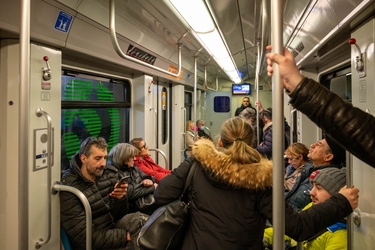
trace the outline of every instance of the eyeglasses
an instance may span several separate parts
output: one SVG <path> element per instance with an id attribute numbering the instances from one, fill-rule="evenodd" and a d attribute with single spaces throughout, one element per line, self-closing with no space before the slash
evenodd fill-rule
<path id="1" fill-rule="evenodd" d="M 139 149 L 145 149 L 147 147 L 146 143 Z"/>

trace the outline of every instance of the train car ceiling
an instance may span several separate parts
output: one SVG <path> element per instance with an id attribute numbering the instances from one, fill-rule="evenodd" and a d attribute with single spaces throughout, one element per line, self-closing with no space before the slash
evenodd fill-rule
<path id="1" fill-rule="evenodd" d="M 209 82 L 214 82 L 217 76 L 225 83 L 230 80 L 225 73 L 219 70 L 218 66 L 205 50 L 199 51 L 202 47 L 194 36 L 188 32 L 187 28 L 169 7 L 169 0 L 150 0 L 128 1 L 116 0 L 116 26 L 121 48 L 126 51 L 131 45 L 157 58 L 154 64 L 161 68 L 167 69 L 172 65 L 176 66 L 178 56 L 176 43 L 183 36 L 182 43 L 183 73 L 179 79 L 166 77 L 166 75 L 154 70 L 147 69 L 152 75 L 172 81 L 193 86 L 194 62 L 193 56 L 198 52 L 198 75 L 199 79 L 204 79 L 204 66 L 207 65 L 207 78 Z M 146 71 L 145 67 L 123 59 L 118 56 L 111 43 L 109 32 L 109 0 L 37 0 L 31 2 L 32 14 L 37 8 L 43 15 L 39 16 L 31 15 L 31 40 L 62 49 L 63 53 L 63 62 L 77 63 L 87 57 L 97 58 L 115 67 L 119 66 L 126 67 L 125 74 L 135 74 Z M 366 8 L 372 1 L 368 0 L 353 0 L 349 1 L 335 0 L 287 0 L 284 7 L 284 44 L 290 48 L 295 54 L 297 62 L 303 66 L 312 65 L 316 68 L 320 54 L 319 50 L 326 46 L 326 38 L 340 34 L 344 34 L 345 40 L 350 30 L 350 23 L 360 11 Z M 262 37 L 262 18 L 263 4 L 267 1 L 257 0 L 250 1 L 244 0 L 205 0 L 206 5 L 210 8 L 212 12 L 244 81 L 250 81 L 254 79 L 257 59 L 257 45 L 260 41 L 263 46 L 270 41 L 270 36 Z M 1 38 L 15 37 L 19 30 L 19 1 L 5 1 L 0 11 L 0 24 Z M 60 10 L 71 15 L 71 23 L 65 33 L 57 29 Z M 264 64 L 260 67 L 263 81 L 266 77 Z M 264 48 L 260 55 L 264 55 Z M 198 86 L 203 89 L 203 84 Z"/>

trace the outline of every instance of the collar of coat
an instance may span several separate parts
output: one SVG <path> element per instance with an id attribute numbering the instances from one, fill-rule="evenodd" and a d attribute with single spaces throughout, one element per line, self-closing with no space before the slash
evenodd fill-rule
<path id="1" fill-rule="evenodd" d="M 193 150 L 193 154 L 197 161 L 201 163 L 203 168 L 214 174 L 215 178 L 236 188 L 255 189 L 264 189 L 272 186 L 272 162 L 263 158 L 258 162 L 254 162 L 246 164 L 243 164 L 235 162 L 231 159 L 230 155 L 226 154 L 226 150 L 222 147 L 219 151 L 215 146 L 213 142 L 207 139 L 201 139 L 196 141 Z M 259 154 L 255 151 L 254 149 L 254 154 Z"/>

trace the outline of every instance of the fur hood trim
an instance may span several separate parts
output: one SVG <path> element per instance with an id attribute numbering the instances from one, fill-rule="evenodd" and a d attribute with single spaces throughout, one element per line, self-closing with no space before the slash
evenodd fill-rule
<path id="1" fill-rule="evenodd" d="M 201 139 L 196 141 L 193 147 L 193 154 L 197 161 L 201 163 L 203 168 L 211 172 L 214 177 L 222 182 L 238 188 L 255 189 L 264 189 L 272 186 L 272 162 L 263 158 L 258 162 L 246 164 L 242 164 L 233 162 L 229 155 L 225 154 L 225 149 L 220 151 L 217 149 L 212 141 L 205 139 Z"/>

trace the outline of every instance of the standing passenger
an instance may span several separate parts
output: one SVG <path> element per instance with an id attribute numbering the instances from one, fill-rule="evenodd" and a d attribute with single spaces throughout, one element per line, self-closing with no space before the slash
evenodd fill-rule
<path id="1" fill-rule="evenodd" d="M 102 138 L 89 137 L 83 141 L 78 152 L 72 158 L 70 165 L 64 172 L 62 178 L 62 184 L 76 188 L 84 194 L 90 203 L 92 215 L 92 246 L 96 249 L 139 249 L 136 245 L 136 241 L 138 233 L 141 227 L 147 219 L 136 214 L 126 214 L 128 209 L 128 200 L 126 194 L 128 184 L 123 184 L 115 188 L 116 183 L 119 178 L 118 170 L 112 166 L 106 165 L 107 151 L 107 142 Z M 61 208 L 61 223 L 63 228 L 67 233 L 74 249 L 84 249 L 86 242 L 86 216 L 84 207 L 78 197 L 68 192 L 60 192 Z"/>
<path id="2" fill-rule="evenodd" d="M 239 116 L 242 111 L 247 108 L 251 108 L 255 110 L 253 111 L 256 111 L 254 107 L 252 107 L 250 102 L 250 98 L 246 96 L 247 97 L 243 97 L 242 104 L 241 106 L 237 108 L 235 112 L 235 116 Z"/>
<path id="3" fill-rule="evenodd" d="M 273 60 L 279 65 L 279 70 L 280 76 L 283 81 L 283 86 L 286 90 L 286 92 L 291 98 L 290 103 L 297 109 L 306 115 L 336 141 L 343 146 L 354 155 L 371 166 L 375 168 L 375 117 L 355 107 L 321 85 L 313 80 L 303 77 L 296 66 L 294 58 L 292 54 L 284 48 L 284 55 L 273 53 L 267 53 L 267 60 L 268 66 L 267 68 L 269 77 L 273 74 Z M 266 49 L 271 50 L 273 46 L 267 46 Z"/>
<path id="4" fill-rule="evenodd" d="M 238 116 L 227 120 L 222 126 L 218 144 L 221 149 L 217 150 L 212 142 L 206 139 L 198 140 L 193 148 L 193 157 L 187 159 L 169 175 L 162 179 L 155 191 L 155 198 L 158 205 L 166 204 L 179 198 L 183 189 L 191 165 L 196 161 L 197 167 L 189 188 L 191 202 L 190 217 L 186 234 L 182 248 L 183 250 L 206 249 L 261 249 L 264 230 L 267 218 L 272 221 L 272 165 L 271 161 L 266 160 L 255 150 L 250 145 L 252 139 L 253 131 L 250 125 Z M 345 188 L 324 203 L 314 206 L 306 211 L 295 213 L 293 209 L 286 204 L 285 208 L 286 224 L 285 230 L 287 234 L 298 240 L 304 240 L 312 236 L 322 229 L 335 223 L 351 213 L 353 208 L 357 207 L 359 189 L 349 189 Z"/>
<path id="5" fill-rule="evenodd" d="M 143 138 L 135 138 L 130 141 L 130 143 L 141 151 L 137 154 L 134 161 L 135 165 L 145 173 L 152 176 L 156 178 L 157 182 L 158 182 L 164 177 L 170 173 L 171 173 L 171 170 L 168 170 L 156 164 L 149 154 L 148 148 Z"/>

